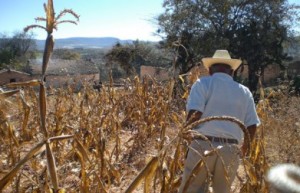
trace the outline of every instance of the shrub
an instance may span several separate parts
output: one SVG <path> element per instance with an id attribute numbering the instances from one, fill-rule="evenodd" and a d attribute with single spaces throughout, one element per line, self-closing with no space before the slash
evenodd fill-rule
<path id="1" fill-rule="evenodd" d="M 300 94 L 300 75 L 297 75 L 296 78 L 295 76 L 291 82 L 291 85 L 290 90 L 298 94 Z"/>

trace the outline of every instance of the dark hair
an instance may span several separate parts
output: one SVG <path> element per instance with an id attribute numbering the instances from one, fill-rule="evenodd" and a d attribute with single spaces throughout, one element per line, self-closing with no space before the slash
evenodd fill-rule
<path id="1" fill-rule="evenodd" d="M 210 74 L 212 74 L 218 72 L 222 72 L 227 74 L 232 75 L 233 71 L 232 67 L 230 65 L 223 63 L 216 63 L 212 65 L 211 65 L 209 69 Z"/>

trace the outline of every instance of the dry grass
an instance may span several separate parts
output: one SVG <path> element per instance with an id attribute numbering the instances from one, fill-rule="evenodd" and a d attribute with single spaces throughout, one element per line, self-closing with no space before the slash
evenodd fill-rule
<path id="1" fill-rule="evenodd" d="M 104 88 L 100 93 L 87 86 L 79 93 L 74 93 L 74 89 L 71 85 L 66 89 L 49 90 L 47 100 L 46 125 L 49 137 L 45 139 L 40 131 L 39 102 L 37 92 L 29 86 L 11 96 L 6 93 L 1 95 L 0 154 L 0 183 L 2 192 L 48 192 L 54 187 L 51 175 L 47 166 L 49 157 L 44 149 L 51 148 L 56 169 L 59 189 L 69 192 L 176 192 L 179 185 L 185 152 L 188 144 L 192 138 L 201 137 L 192 132 L 186 132 L 189 128 L 183 126 L 185 118 L 185 113 L 181 107 L 183 100 L 169 100 L 171 84 L 163 85 L 152 80 L 146 80 L 142 82 L 137 78 L 132 81 L 128 80 L 124 89 Z M 258 110 L 263 123 L 252 146 L 252 152 L 249 158 L 243 160 L 238 177 L 235 181 L 233 188 L 234 192 L 267 192 L 268 188 L 264 178 L 269 166 L 280 163 L 287 162 L 299 163 L 299 104 L 299 98 L 289 96 L 282 92 L 277 91 L 258 105 Z M 18 166 L 18 171 L 13 170 Z"/>
<path id="2" fill-rule="evenodd" d="M 290 95 L 287 90 L 283 87 L 274 94 L 269 100 L 269 101 L 268 120 L 266 123 L 266 127 L 265 132 L 267 137 L 266 142 L 266 149 L 267 159 L 270 164 L 273 165 L 281 163 L 293 163 L 300 166 L 300 139 L 299 141 L 300 133 L 300 96 Z"/>

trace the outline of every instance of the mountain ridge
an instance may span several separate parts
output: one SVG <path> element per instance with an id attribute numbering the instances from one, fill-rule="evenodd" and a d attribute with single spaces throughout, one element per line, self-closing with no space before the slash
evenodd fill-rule
<path id="1" fill-rule="evenodd" d="M 113 47 L 116 43 L 120 43 L 122 44 L 127 43 L 131 43 L 135 40 L 129 40 L 131 39 L 126 40 L 122 40 L 118 38 L 114 37 L 71 37 L 69 38 L 56 38 L 55 40 L 54 49 L 59 49 L 63 48 L 68 49 L 72 49 L 79 48 L 77 49 L 83 48 L 81 49 L 96 48 L 108 48 Z M 45 40 L 39 40 L 37 39 L 35 40 L 37 47 L 38 50 L 44 50 Z"/>

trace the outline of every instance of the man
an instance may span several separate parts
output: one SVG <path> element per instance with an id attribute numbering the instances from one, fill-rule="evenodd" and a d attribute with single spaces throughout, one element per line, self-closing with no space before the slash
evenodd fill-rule
<path id="1" fill-rule="evenodd" d="M 211 176 L 212 187 L 215 193 L 230 193 L 231 184 L 234 179 L 239 163 L 239 145 L 242 146 L 242 153 L 248 151 L 247 148 L 255 133 L 256 127 L 260 122 L 256 112 L 254 101 L 251 93 L 248 88 L 234 81 L 232 77 L 233 73 L 241 64 L 241 60 L 231 58 L 227 50 L 217 50 L 212 58 L 203 58 L 202 61 L 204 65 L 209 71 L 210 76 L 198 79 L 193 85 L 187 103 L 187 110 L 188 114 L 187 119 L 188 124 L 200 119 L 212 116 L 230 116 L 238 119 L 246 125 L 250 135 L 250 139 L 243 135 L 243 131 L 234 123 L 227 121 L 211 121 L 199 125 L 194 129 L 203 135 L 207 137 L 209 141 L 201 140 L 195 140 L 191 143 L 185 163 L 185 167 L 179 192 L 183 192 L 185 184 L 191 174 L 195 176 L 193 181 L 189 184 L 186 193 L 204 193 L 208 191 L 208 176 Z M 195 175 L 193 169 L 201 158 L 205 164 L 205 167 L 201 168 L 200 172 Z M 219 147 L 218 152 L 210 156 L 204 157 L 204 152 L 211 149 Z"/>

